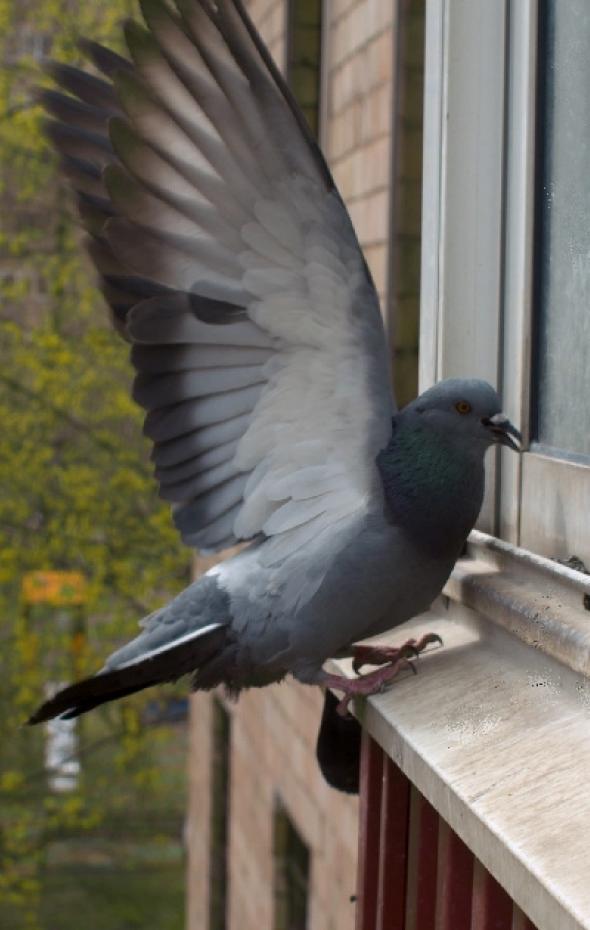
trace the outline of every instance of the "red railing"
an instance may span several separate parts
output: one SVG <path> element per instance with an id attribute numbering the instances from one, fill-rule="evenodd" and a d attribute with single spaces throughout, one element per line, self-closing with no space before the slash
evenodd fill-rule
<path id="1" fill-rule="evenodd" d="M 537 930 L 534 926 L 468 848 L 372 738 L 364 730 L 362 743 L 360 789 L 359 869 L 357 896 L 357 930 Z"/>

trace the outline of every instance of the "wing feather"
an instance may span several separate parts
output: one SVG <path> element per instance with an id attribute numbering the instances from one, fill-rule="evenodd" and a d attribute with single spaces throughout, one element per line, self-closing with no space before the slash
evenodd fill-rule
<path id="1" fill-rule="evenodd" d="M 156 468 L 156 476 L 162 487 L 181 482 L 209 470 L 214 467 L 232 461 L 234 458 L 237 446 L 237 439 L 210 450 L 202 455 L 191 458 L 175 466 Z"/>
<path id="2" fill-rule="evenodd" d="M 166 346 L 159 345 L 151 346 L 134 344 L 131 359 L 138 372 L 157 374 L 180 371 L 205 370 L 211 368 L 237 366 L 238 367 L 263 365 L 268 359 L 271 353 L 268 349 L 243 346 L 228 346 L 201 344 L 192 345 Z"/>
<path id="3" fill-rule="evenodd" d="M 251 415 L 248 413 L 222 422 L 203 427 L 165 442 L 156 442 L 152 454 L 152 459 L 158 468 L 170 467 L 181 463 L 194 456 L 201 456 L 242 437 L 248 427 Z"/>
<path id="4" fill-rule="evenodd" d="M 137 403 L 148 409 L 170 406 L 188 399 L 217 395 L 261 384 L 265 381 L 262 366 L 249 366 L 244 368 L 235 367 L 213 368 L 202 371 L 191 371 L 157 377 L 137 375 L 134 383 L 133 396 Z"/>
<path id="5" fill-rule="evenodd" d="M 180 482 L 169 484 L 160 483 L 160 495 L 163 499 L 173 502 L 183 502 L 189 499 L 194 499 L 199 497 L 203 494 L 224 484 L 230 479 L 237 477 L 239 473 L 234 461 L 230 460 Z"/>
<path id="6" fill-rule="evenodd" d="M 347 213 L 324 160 L 292 96 L 253 27 L 240 0 L 140 0 L 144 24 L 128 23 L 125 29 L 129 61 L 89 42 L 83 47 L 102 77 L 53 65 L 60 91 L 45 94 L 45 106 L 53 118 L 49 130 L 77 193 L 80 212 L 91 235 L 90 250 L 117 321 L 132 343 L 132 361 L 137 371 L 133 396 L 146 409 L 145 432 L 155 442 L 152 456 L 161 496 L 172 502 L 175 523 L 187 544 L 211 551 L 243 539 L 265 536 L 264 561 L 273 565 L 356 511 L 379 502 L 381 493 L 374 458 L 388 441 L 394 404 L 390 388 L 387 351 L 377 296 Z"/>

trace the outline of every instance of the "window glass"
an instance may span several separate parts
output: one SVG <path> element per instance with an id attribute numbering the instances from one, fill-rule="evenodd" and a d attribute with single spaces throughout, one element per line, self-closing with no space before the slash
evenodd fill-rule
<path id="1" fill-rule="evenodd" d="M 226 930 L 226 910 L 228 875 L 227 863 L 228 845 L 230 761 L 230 717 L 218 700 L 213 700 L 212 705 L 211 808 L 210 830 L 209 897 L 209 930 Z"/>
<path id="2" fill-rule="evenodd" d="M 310 856 L 308 848 L 302 839 L 288 815 L 282 807 L 278 806 L 275 812 L 273 838 L 274 870 L 274 891 L 275 907 L 274 930 L 306 930 L 308 905 Z"/>
<path id="3" fill-rule="evenodd" d="M 560 451 L 590 456 L 590 95 L 590 3 L 586 0 L 542 0 L 541 10 L 539 146 L 537 275 L 539 284 L 536 302 L 537 317 L 534 386 L 535 415 L 534 436 L 543 445 Z"/>
<path id="4" fill-rule="evenodd" d="M 319 117 L 321 70 L 321 18 L 322 0 L 290 0 L 288 9 L 289 21 L 287 49 L 287 80 L 304 114 L 312 132 L 317 137 L 319 129 Z"/>

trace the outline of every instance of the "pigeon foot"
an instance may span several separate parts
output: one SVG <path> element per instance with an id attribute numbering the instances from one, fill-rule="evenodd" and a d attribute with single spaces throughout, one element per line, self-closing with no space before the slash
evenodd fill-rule
<path id="1" fill-rule="evenodd" d="M 336 707 L 339 716 L 347 716 L 350 701 L 356 696 L 368 696 L 383 692 L 400 671 L 408 669 L 417 674 L 416 669 L 411 660 L 418 657 L 427 646 L 433 643 L 442 644 L 442 639 L 437 634 L 429 633 L 418 639 L 410 639 L 399 647 L 358 645 L 353 647 L 353 669 L 358 674 L 360 668 L 366 664 L 382 666 L 376 670 L 353 679 L 324 672 L 321 683 L 345 694 Z"/>
<path id="2" fill-rule="evenodd" d="M 416 669 L 408 658 L 402 657 L 374 671 L 353 679 L 343 676 L 326 673 L 322 676 L 322 684 L 344 693 L 344 696 L 338 704 L 336 710 L 339 715 L 346 716 L 348 712 L 348 705 L 355 696 L 368 696 L 383 692 L 390 681 L 403 669 L 409 669 L 416 675 Z"/>
<path id="3" fill-rule="evenodd" d="M 443 646 L 443 641 L 439 635 L 432 633 L 427 633 L 417 640 L 413 638 L 408 640 L 399 647 L 360 645 L 353 646 L 353 661 L 352 665 L 354 672 L 358 674 L 363 665 L 373 665 L 378 666 L 393 663 L 402 658 L 409 659 L 418 657 L 429 644 L 436 643 Z"/>

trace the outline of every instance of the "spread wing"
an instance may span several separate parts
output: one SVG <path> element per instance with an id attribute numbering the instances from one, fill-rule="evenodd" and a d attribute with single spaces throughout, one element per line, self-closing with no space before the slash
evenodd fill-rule
<path id="1" fill-rule="evenodd" d="M 146 410 L 145 431 L 154 443 L 153 455 L 161 496 L 173 503 L 175 522 L 187 544 L 211 551 L 264 534 L 267 559 L 278 560 L 365 505 L 379 492 L 374 459 L 389 439 L 393 410 L 387 351 L 376 293 L 347 213 L 325 163 L 293 99 L 238 0 L 176 0 L 176 10 L 162 0 L 142 0 L 144 27 L 131 22 L 126 28 L 129 62 L 92 43 L 83 44 L 103 78 L 58 65 L 52 70 L 64 92 L 47 92 L 44 102 L 54 117 L 48 128 L 76 191 L 93 258 L 116 322 L 132 343 L 136 399 Z"/>

